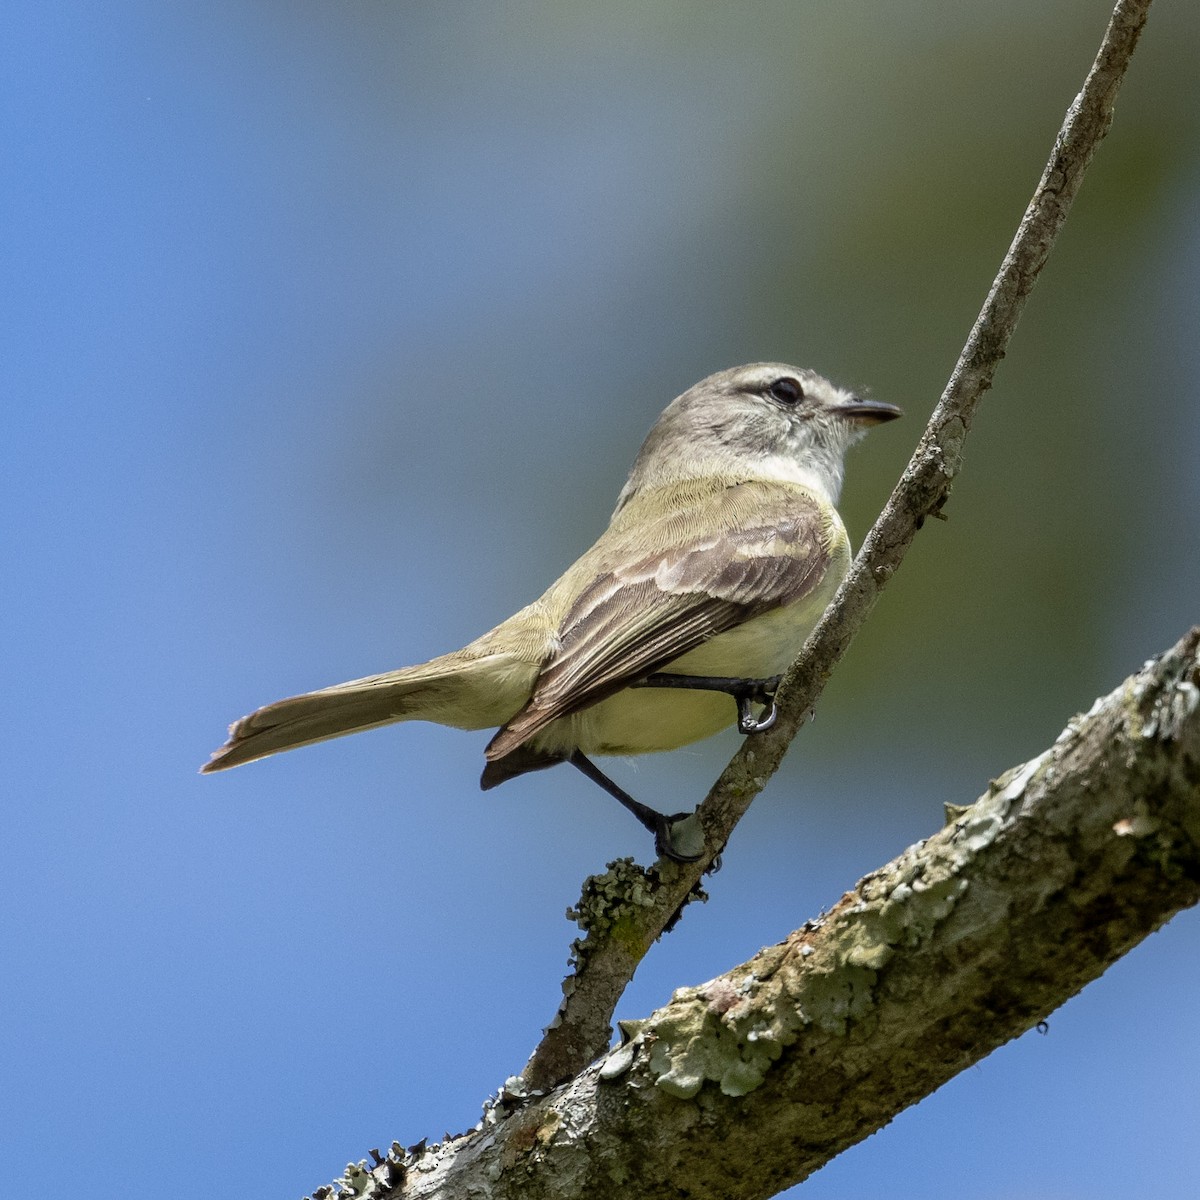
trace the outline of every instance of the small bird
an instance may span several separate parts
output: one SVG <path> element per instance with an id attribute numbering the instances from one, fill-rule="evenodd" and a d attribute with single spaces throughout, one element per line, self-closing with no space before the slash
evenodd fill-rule
<path id="1" fill-rule="evenodd" d="M 427 662 L 278 701 L 239 719 L 202 771 L 213 772 L 305 745 L 404 720 L 421 719 L 464 729 L 500 727 L 485 749 L 484 790 L 529 771 L 570 762 L 626 806 L 654 835 L 658 852 L 684 862 L 699 858 L 704 846 L 687 814 L 664 815 L 634 799 L 596 767 L 588 755 L 629 755 L 679 748 L 736 723 L 745 735 L 761 731 L 774 721 L 774 690 L 780 675 L 795 658 L 848 570 L 851 550 L 837 507 L 846 451 L 868 427 L 901 416 L 900 408 L 840 389 L 808 368 L 758 362 L 712 374 L 669 404 L 645 439 L 605 532 L 540 598 L 467 646 Z"/>

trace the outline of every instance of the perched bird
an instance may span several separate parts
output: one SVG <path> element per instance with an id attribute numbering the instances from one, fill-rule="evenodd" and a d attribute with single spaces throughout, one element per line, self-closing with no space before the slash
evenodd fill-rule
<path id="1" fill-rule="evenodd" d="M 901 416 L 899 408 L 844 391 L 809 369 L 762 363 L 727 369 L 699 382 L 670 403 L 645 439 L 606 531 L 539 599 L 465 647 L 427 662 L 278 701 L 239 719 L 203 771 L 218 771 L 285 750 L 400 721 L 418 718 L 464 729 L 500 727 L 488 745 L 481 784 L 486 789 L 529 771 L 569 761 L 611 793 L 654 833 L 659 852 L 684 861 L 700 856 L 693 829 L 685 833 L 686 813 L 667 817 L 633 799 L 597 768 L 588 755 L 628 755 L 679 748 L 737 722 L 743 734 L 767 728 L 774 718 L 773 689 L 817 622 L 848 568 L 851 550 L 837 508 L 846 449 L 872 425 Z"/>

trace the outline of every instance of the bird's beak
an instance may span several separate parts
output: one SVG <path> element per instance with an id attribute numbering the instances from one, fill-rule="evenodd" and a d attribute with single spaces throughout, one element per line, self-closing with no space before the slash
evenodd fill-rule
<path id="1" fill-rule="evenodd" d="M 901 408 L 884 402 L 867 399 L 852 395 L 849 400 L 837 406 L 836 412 L 855 423 L 865 425 L 874 425 L 895 419 L 903 415 Z"/>

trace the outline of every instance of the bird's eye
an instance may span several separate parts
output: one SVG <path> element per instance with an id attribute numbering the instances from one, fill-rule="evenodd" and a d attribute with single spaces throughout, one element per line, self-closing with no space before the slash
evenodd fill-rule
<path id="1" fill-rule="evenodd" d="M 802 387 L 796 379 L 789 377 L 783 377 L 773 382 L 766 391 L 777 402 L 788 405 L 795 405 L 803 398 L 804 394 Z"/>

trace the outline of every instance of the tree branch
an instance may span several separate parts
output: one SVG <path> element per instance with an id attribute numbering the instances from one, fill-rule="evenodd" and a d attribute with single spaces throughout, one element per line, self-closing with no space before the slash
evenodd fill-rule
<path id="1" fill-rule="evenodd" d="M 996 780 L 973 806 L 957 811 L 944 829 L 862 880 L 828 912 L 717 980 L 677 991 L 670 1004 L 643 1021 L 622 1024 L 627 1041 L 560 1089 L 525 1106 L 503 1097 L 474 1132 L 408 1155 L 397 1147 L 373 1169 L 355 1168 L 339 1183 L 353 1195 L 427 1200 L 486 1195 L 494 1200 L 674 1199 L 757 1200 L 796 1183 L 998 1046 L 1033 1027 L 1176 912 L 1200 901 L 1200 626 L 1069 724 L 1048 750 Z"/>
<path id="2" fill-rule="evenodd" d="M 546 1088 L 575 1074 L 606 1049 L 614 1006 L 648 948 L 676 919 L 724 848 L 735 825 L 779 765 L 789 745 L 926 518 L 941 512 L 961 465 L 963 445 L 975 411 L 987 389 L 1094 154 L 1111 123 L 1115 98 L 1148 13 L 1150 0 L 1119 0 L 1082 90 L 1070 106 L 1041 179 L 946 388 L 909 463 L 886 506 L 867 537 L 842 586 L 787 675 L 778 695 L 779 717 L 772 731 L 748 737 L 696 811 L 705 833 L 706 855 L 696 864 L 659 863 L 645 871 L 628 861 L 610 865 L 609 874 L 587 880 L 579 913 L 587 935 L 576 944 L 575 971 L 564 983 L 564 1003 L 522 1074 L 529 1088 Z"/>

